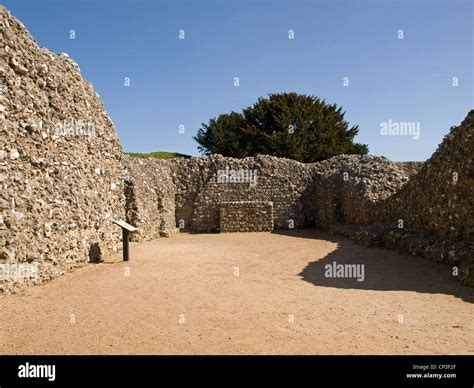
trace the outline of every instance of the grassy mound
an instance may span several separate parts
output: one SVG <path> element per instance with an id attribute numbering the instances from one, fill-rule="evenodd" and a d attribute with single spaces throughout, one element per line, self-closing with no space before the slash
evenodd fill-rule
<path id="1" fill-rule="evenodd" d="M 143 153 L 139 153 L 125 152 L 125 154 L 132 157 L 142 158 L 146 158 L 167 159 L 178 158 L 180 157 L 188 158 L 192 157 L 189 155 L 173 152 L 159 152 Z"/>

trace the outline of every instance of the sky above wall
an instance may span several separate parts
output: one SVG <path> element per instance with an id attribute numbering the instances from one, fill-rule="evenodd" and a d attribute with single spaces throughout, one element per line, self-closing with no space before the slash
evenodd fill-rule
<path id="1" fill-rule="evenodd" d="M 197 144 L 192 138 L 203 123 L 220 114 L 241 110 L 270 93 L 293 91 L 317 96 L 343 107 L 349 124 L 360 126 L 356 142 L 368 143 L 371 154 L 385 156 L 396 161 L 428 159 L 451 126 L 459 124 L 473 106 L 473 2 L 468 0 L 398 1 L 354 1 L 244 0 L 216 1 L 74 0 L 2 0 L 3 4 L 25 25 L 40 45 L 57 52 L 66 52 L 79 64 L 83 76 L 94 85 L 115 125 L 125 152 L 169 151 L 198 155 Z"/>

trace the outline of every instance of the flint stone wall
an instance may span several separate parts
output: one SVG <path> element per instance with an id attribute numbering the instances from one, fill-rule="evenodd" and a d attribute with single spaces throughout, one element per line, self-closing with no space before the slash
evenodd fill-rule
<path id="1" fill-rule="evenodd" d="M 145 241 L 161 237 L 169 237 L 175 235 L 176 231 L 175 220 L 175 190 L 171 175 L 170 169 L 168 165 L 159 160 L 136 159 L 126 156 L 122 159 L 127 172 L 124 180 L 125 184 L 126 209 L 126 221 L 130 224 L 138 228 L 130 237 L 130 241 Z"/>
<path id="2" fill-rule="evenodd" d="M 346 198 L 339 201 L 339 215 L 324 225 L 337 233 L 352 237 L 355 242 L 368 246 L 380 246 L 421 256 L 453 266 L 459 278 L 463 283 L 474 286 L 474 194 L 474 167 L 472 161 L 474 153 L 474 110 L 471 110 L 461 124 L 452 128 L 431 158 L 421 165 L 405 164 L 401 167 L 409 170 L 407 176 L 412 174 L 411 179 L 388 196 L 384 195 L 372 198 L 365 196 L 353 185 L 346 190 Z M 379 176 L 379 183 L 395 175 Z M 334 199 L 336 197 L 325 190 L 326 197 Z M 319 208 L 324 212 L 326 208 Z"/>
<path id="3" fill-rule="evenodd" d="M 472 262 L 473 212 L 473 200 L 474 174 L 472 164 L 473 146 L 473 110 L 461 125 L 453 129 L 430 159 L 424 163 L 396 163 L 383 157 L 351 155 L 341 155 L 319 163 L 305 164 L 290 160 L 267 156 L 260 156 L 242 159 L 225 158 L 219 155 L 208 157 L 149 162 L 168 165 L 175 191 L 175 213 L 177 225 L 190 232 L 215 232 L 221 230 L 219 204 L 225 202 L 267 201 L 273 203 L 273 220 L 275 229 L 300 228 L 314 226 L 332 230 L 353 237 L 356 242 L 382 246 L 424 256 L 434 260 L 458 264 L 461 269 L 460 279 L 471 285 L 474 274 Z M 220 179 L 222 171 L 254 171 L 257 178 L 253 185 L 249 182 L 233 182 Z M 404 223 L 400 229 L 400 219 Z"/>
<path id="4" fill-rule="evenodd" d="M 419 168 L 417 164 L 394 163 L 383 157 L 347 155 L 339 156 L 320 163 L 306 164 L 286 159 L 268 156 L 261 156 L 237 159 L 215 155 L 208 157 L 179 158 L 170 160 L 148 159 L 141 163 L 135 162 L 135 169 L 128 172 L 131 178 L 140 176 L 149 177 L 147 185 L 152 186 L 154 182 L 163 187 L 162 181 L 169 183 L 171 179 L 175 194 L 174 201 L 176 225 L 189 232 L 218 232 L 220 228 L 220 219 L 219 204 L 223 202 L 264 201 L 273 202 L 273 220 L 275 229 L 289 229 L 315 226 L 326 227 L 338 222 L 349 223 L 369 223 L 373 215 L 375 204 L 389 197 L 402 187 Z M 147 226 L 148 221 L 156 224 L 155 199 L 150 201 L 149 194 L 141 194 L 134 200 L 136 211 L 135 218 L 129 217 L 130 222 L 143 222 L 144 234 L 149 234 L 149 238 L 156 237 L 145 230 L 157 230 L 153 225 Z M 153 170 L 160 171 L 161 176 L 156 176 Z M 132 181 L 132 186 L 140 183 Z"/>
<path id="5" fill-rule="evenodd" d="M 404 228 L 418 231 L 445 239 L 469 243 L 474 241 L 474 110 L 471 110 L 461 125 L 452 127 L 450 131 L 431 158 L 426 161 L 420 171 L 399 191 L 378 206 L 376 220 L 395 225 L 402 219 Z"/>
<path id="6" fill-rule="evenodd" d="M 430 235 L 417 231 L 397 228 L 389 225 L 377 224 L 365 225 L 343 224 L 333 224 L 330 228 L 330 232 L 349 237 L 356 243 L 368 247 L 382 247 L 413 255 L 421 256 L 433 261 L 441 262 L 453 267 L 453 276 L 457 276 L 460 281 L 467 285 L 474 286 L 474 267 L 472 257 L 472 253 L 474 250 L 474 244 L 444 239 L 436 235 Z"/>
<path id="7" fill-rule="evenodd" d="M 274 227 L 280 229 L 308 227 L 307 211 L 304 209 L 309 199 L 307 188 L 312 178 L 312 166 L 290 160 L 267 156 L 260 156 L 242 159 L 225 158 L 219 155 L 208 157 L 181 158 L 170 160 L 147 159 L 146 163 L 153 168 L 167 168 L 162 179 L 171 179 L 174 187 L 174 209 L 176 226 L 183 230 L 193 232 L 218 232 L 220 228 L 220 216 L 219 203 L 224 202 L 259 201 L 273 202 L 273 219 Z M 140 194 L 135 201 L 136 220 L 144 220 L 143 226 L 149 230 L 153 230 L 153 225 L 148 226 L 148 220 L 154 220 L 153 206 L 144 204 L 149 200 Z M 133 177 L 141 174 L 137 170 L 129 172 L 129 176 Z M 144 231 L 145 238 L 153 238 L 152 234 Z M 137 169 L 143 169 L 143 175 L 149 175 L 141 164 Z M 232 173 L 241 178 L 232 180 Z M 132 186 L 137 186 L 138 182 L 132 182 Z M 151 181 L 158 180 L 155 176 Z"/>
<path id="8" fill-rule="evenodd" d="M 141 241 L 175 234 L 175 225 L 192 232 L 212 232 L 221 230 L 220 204 L 226 202 L 264 202 L 273 204 L 273 223 L 275 230 L 314 226 L 331 229 L 353 237 L 356 242 L 400 249 L 460 266 L 462 281 L 473 285 L 474 175 L 472 160 L 474 153 L 474 111 L 458 126 L 453 128 L 438 149 L 426 163 L 394 163 L 383 157 L 343 155 L 318 163 L 309 164 L 268 156 L 236 159 L 219 156 L 168 160 L 149 160 L 125 158 L 111 120 L 91 85 L 82 79 L 78 65 L 65 54 L 58 55 L 37 45 L 23 25 L 0 5 L 0 185 L 0 291 L 14 291 L 25 285 L 39 283 L 117 250 L 121 237 L 120 229 L 111 223 L 115 219 L 125 219 L 138 228 L 131 240 Z M 222 171 L 251 172 L 257 178 L 255 182 L 222 177 Z M 38 269 L 34 274 L 18 277 L 7 269 L 19 265 L 30 265 Z M 255 228 L 255 219 L 242 216 L 238 228 Z M 225 212 L 225 225 L 232 219 Z"/>
<path id="9" fill-rule="evenodd" d="M 290 160 L 267 156 L 260 156 L 242 159 L 226 158 L 219 155 L 207 158 L 207 178 L 203 182 L 194 198 L 193 204 L 183 204 L 185 209 L 192 208 L 192 212 L 179 215 L 191 218 L 187 221 L 192 232 L 214 232 L 219 231 L 219 209 L 216 204 L 227 201 L 268 201 L 273 203 L 273 220 L 275 229 L 301 228 L 306 225 L 305 196 L 306 187 L 311 180 L 311 166 Z M 253 176 L 255 180 L 239 181 L 232 181 L 232 173 L 237 176 L 242 175 Z M 178 174 L 186 174 L 187 169 L 202 158 L 192 158 L 187 160 L 187 168 L 178 172 Z M 182 177 L 178 182 L 183 181 Z"/>
<path id="10" fill-rule="evenodd" d="M 315 226 L 328 229 L 333 223 L 367 224 L 373 222 L 377 204 L 388 198 L 402 188 L 421 167 L 421 163 L 401 163 L 393 162 L 386 158 L 367 155 L 341 155 L 315 164 L 315 176 L 309 192 L 311 210 Z"/>
<path id="11" fill-rule="evenodd" d="M 273 203 L 266 201 L 238 201 L 234 202 L 224 202 L 220 203 L 220 233 L 235 232 L 250 232 L 273 231 Z"/>
<path id="12" fill-rule="evenodd" d="M 59 55 L 38 46 L 23 25 L 0 6 L 0 128 L 0 250 L 0 291 L 11 292 L 30 284 L 40 283 L 114 251 L 120 243 L 120 229 L 112 225 L 112 219 L 124 219 L 123 170 L 121 166 L 122 150 L 111 120 L 91 85 L 82 79 L 78 65 L 64 54 Z M 20 268 L 36 268 L 35 272 L 14 272 Z"/>

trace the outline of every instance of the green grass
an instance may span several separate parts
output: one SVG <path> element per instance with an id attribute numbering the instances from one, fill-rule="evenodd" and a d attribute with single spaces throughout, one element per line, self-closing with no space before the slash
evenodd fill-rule
<path id="1" fill-rule="evenodd" d="M 125 152 L 125 154 L 132 157 L 141 158 L 148 158 L 165 159 L 169 159 L 181 157 L 188 158 L 192 157 L 189 155 L 173 152 L 159 152 L 143 153 L 139 153 Z"/>

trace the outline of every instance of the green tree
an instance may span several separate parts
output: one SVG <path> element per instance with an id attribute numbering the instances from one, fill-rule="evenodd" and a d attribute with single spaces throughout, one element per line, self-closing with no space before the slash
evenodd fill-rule
<path id="1" fill-rule="evenodd" d="M 228 114 L 223 114 L 216 118 L 210 119 L 208 124 L 202 124 L 202 127 L 194 138 L 199 144 L 198 148 L 200 152 L 206 155 L 215 154 L 221 154 L 225 156 L 241 158 L 245 157 L 249 155 L 248 144 L 250 137 L 244 138 L 246 123 L 242 114 L 234 112 Z"/>
<path id="2" fill-rule="evenodd" d="M 265 154 L 288 158 L 304 162 L 313 162 L 322 160 L 341 154 L 365 154 L 369 151 L 367 145 L 353 142 L 354 138 L 358 132 L 358 126 L 349 127 L 349 123 L 344 118 L 345 112 L 335 104 L 330 105 L 316 97 L 294 93 L 283 93 L 279 94 L 271 94 L 266 98 L 260 98 L 253 106 L 243 109 L 242 113 L 231 112 L 210 120 L 208 124 L 203 124 L 194 138 L 199 144 L 199 149 L 204 155 L 217 154 L 239 158 L 261 154 Z"/>

